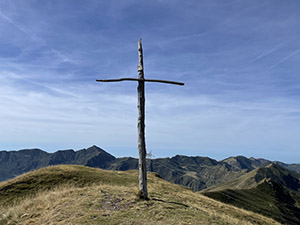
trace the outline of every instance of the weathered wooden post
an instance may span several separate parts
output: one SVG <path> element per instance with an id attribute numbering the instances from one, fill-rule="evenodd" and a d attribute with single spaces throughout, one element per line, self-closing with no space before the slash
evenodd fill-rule
<path id="1" fill-rule="evenodd" d="M 140 196 L 144 198 L 148 198 L 147 183 L 147 176 L 146 157 L 146 153 L 145 132 L 145 85 L 144 78 L 143 57 L 143 52 L 142 48 L 141 39 L 138 41 L 138 45 L 139 65 L 137 66 L 138 74 L 139 78 L 137 92 L 138 90 L 138 101 L 137 105 L 138 109 L 138 140 L 139 162 L 139 184 Z"/>
<path id="2" fill-rule="evenodd" d="M 184 85 L 184 83 L 172 81 L 152 79 L 144 79 L 143 57 L 143 53 L 141 39 L 140 39 L 138 43 L 139 64 L 137 68 L 139 74 L 138 78 L 123 78 L 117 79 L 95 80 L 101 82 L 108 82 L 131 81 L 138 81 L 138 89 L 137 87 L 138 95 L 138 101 L 137 105 L 138 109 L 138 139 L 139 161 L 139 184 L 140 198 L 144 199 L 148 199 L 147 180 L 146 156 L 145 130 L 145 82 L 155 82 L 171 84 L 180 85 Z"/>

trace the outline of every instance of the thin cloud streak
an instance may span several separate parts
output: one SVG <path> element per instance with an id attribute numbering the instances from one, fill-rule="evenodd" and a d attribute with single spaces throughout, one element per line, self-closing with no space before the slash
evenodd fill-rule
<path id="1" fill-rule="evenodd" d="M 6 21 L 11 24 L 16 28 L 22 32 L 27 36 L 34 41 L 40 42 L 39 41 L 41 40 L 39 39 L 31 32 L 20 25 L 14 22 L 13 19 L 4 14 L 1 10 L 0 12 L 0 17 L 1 17 Z"/>
<path id="2" fill-rule="evenodd" d="M 280 60 L 278 61 L 267 69 L 267 72 L 270 72 L 271 71 L 276 67 L 282 63 L 286 61 L 290 58 L 294 56 L 295 55 L 297 55 L 300 51 L 300 49 L 299 49 L 295 51 L 285 57 L 284 57 Z"/>

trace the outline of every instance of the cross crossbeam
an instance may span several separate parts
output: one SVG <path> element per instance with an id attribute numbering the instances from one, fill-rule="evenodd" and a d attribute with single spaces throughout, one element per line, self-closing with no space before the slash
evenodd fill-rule
<path id="1" fill-rule="evenodd" d="M 130 78 L 108 79 L 99 79 L 95 81 L 102 82 L 110 82 L 133 81 L 137 81 L 138 83 L 138 113 L 138 139 L 139 161 L 139 184 L 140 198 L 144 199 L 148 199 L 147 182 L 146 156 L 145 132 L 145 82 L 150 82 L 163 83 L 177 85 L 184 85 L 184 83 L 175 81 L 160 80 L 156 79 L 144 79 L 143 57 L 143 53 L 141 39 L 140 39 L 138 43 L 139 64 L 137 68 L 139 74 L 138 78 Z"/>
<path id="2" fill-rule="evenodd" d="M 179 85 L 183 86 L 185 84 L 181 82 L 171 81 L 164 80 L 152 79 L 148 79 L 132 78 L 120 78 L 118 79 L 99 79 L 95 81 L 102 82 L 112 82 L 129 81 L 139 81 L 150 82 L 165 83 L 170 84 Z"/>

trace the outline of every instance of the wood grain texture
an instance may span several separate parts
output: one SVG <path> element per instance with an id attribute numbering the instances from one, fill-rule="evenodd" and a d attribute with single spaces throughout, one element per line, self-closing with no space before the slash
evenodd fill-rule
<path id="1" fill-rule="evenodd" d="M 138 49 L 139 61 L 138 70 L 139 78 L 137 92 L 138 90 L 138 106 L 137 104 L 138 112 L 138 140 L 139 162 L 139 185 L 140 197 L 144 199 L 148 199 L 147 180 L 146 154 L 145 132 L 145 89 L 144 85 L 145 85 L 144 79 L 143 60 L 143 51 L 142 49 L 141 38 L 138 43 Z"/>

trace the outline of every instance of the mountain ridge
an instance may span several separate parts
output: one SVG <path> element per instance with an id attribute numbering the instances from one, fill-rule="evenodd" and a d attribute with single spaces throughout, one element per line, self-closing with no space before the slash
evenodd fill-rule
<path id="1" fill-rule="evenodd" d="M 25 149 L 17 151 L 0 151 L 0 181 L 3 181 L 33 170 L 39 169 L 50 165 L 69 164 L 93 166 L 100 164 L 101 165 L 110 161 L 115 160 L 115 157 L 105 151 L 94 145 L 86 149 L 83 149 L 75 151 L 73 149 L 63 150 L 59 150 L 53 153 L 49 153 L 40 149 L 36 148 L 32 149 Z"/>
<path id="2" fill-rule="evenodd" d="M 254 169 L 248 173 L 241 176 L 233 181 L 213 186 L 201 191 L 201 193 L 216 200 L 242 208 L 256 212 L 272 218 L 282 223 L 293 224 L 300 224 L 300 185 L 299 174 L 294 173 L 274 163 L 267 165 L 269 166 Z"/>
<path id="3" fill-rule="evenodd" d="M 195 191 L 199 191 L 220 183 L 226 182 L 233 180 L 246 173 L 256 168 L 263 167 L 271 163 L 272 161 L 264 159 L 247 158 L 243 156 L 231 157 L 218 161 L 209 157 L 177 155 L 172 157 L 152 159 L 147 159 L 148 171 L 155 172 L 163 178 L 174 183 L 184 185 Z M 88 148 L 75 151 L 72 149 L 64 150 L 60 150 L 53 153 L 49 153 L 40 149 L 27 149 L 16 151 L 0 151 L 0 181 L 10 179 L 20 174 L 51 165 L 68 164 L 82 165 L 111 170 L 121 170 L 138 169 L 138 159 L 130 157 L 117 158 L 97 146 L 94 145 Z M 300 164 L 287 164 L 280 162 L 273 162 L 283 167 L 297 172 L 300 171 Z"/>

